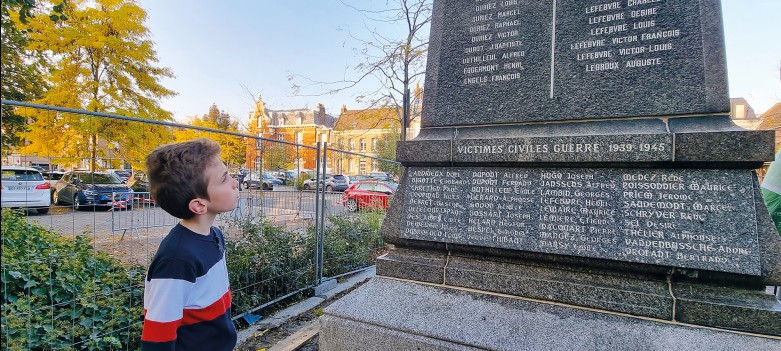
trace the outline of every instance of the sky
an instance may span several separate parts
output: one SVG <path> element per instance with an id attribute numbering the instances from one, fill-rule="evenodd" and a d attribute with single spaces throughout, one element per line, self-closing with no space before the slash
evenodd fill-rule
<path id="1" fill-rule="evenodd" d="M 370 21 L 361 13 L 345 5 L 351 3 L 362 8 L 384 6 L 385 0 L 287 0 L 231 0 L 215 1 L 159 0 L 139 0 L 140 4 L 148 13 L 146 24 L 152 35 L 159 61 L 158 65 L 171 68 L 177 78 L 162 80 L 163 85 L 177 92 L 178 96 L 161 100 L 162 106 L 173 113 L 177 120 L 183 122 L 190 116 L 206 114 L 213 103 L 245 126 L 254 107 L 253 97 L 260 95 L 269 109 L 315 108 L 321 102 L 328 113 L 337 117 L 343 104 L 349 109 L 362 108 L 353 95 L 361 90 L 342 94 L 319 96 L 302 96 L 294 94 L 289 76 L 297 75 L 323 81 L 339 80 L 362 60 L 355 50 L 359 45 L 350 35 L 367 38 L 368 28 L 375 28 L 378 23 Z M 781 0 L 721 0 L 726 46 L 730 97 L 744 97 L 759 115 L 781 99 L 781 4 Z M 316 93 L 318 89 L 312 88 L 303 92 Z M 382 31 L 394 31 L 385 27 Z M 296 83 L 306 83 L 300 79 Z"/>

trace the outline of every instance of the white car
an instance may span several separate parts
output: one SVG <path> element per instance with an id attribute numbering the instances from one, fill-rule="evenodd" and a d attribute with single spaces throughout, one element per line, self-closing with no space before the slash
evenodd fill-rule
<path id="1" fill-rule="evenodd" d="M 2 166 L 1 170 L 2 174 L 2 184 L 0 200 L 1 207 L 15 207 L 31 209 L 35 209 L 38 213 L 43 214 L 48 213 L 51 201 L 50 184 L 37 169 L 29 167 L 11 166 Z"/>

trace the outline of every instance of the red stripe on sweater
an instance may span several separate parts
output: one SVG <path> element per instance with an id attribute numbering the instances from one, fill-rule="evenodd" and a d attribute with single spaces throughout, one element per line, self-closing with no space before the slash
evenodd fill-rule
<path id="1" fill-rule="evenodd" d="M 183 312 L 183 318 L 181 319 L 169 322 L 161 322 L 145 319 L 142 332 L 142 340 L 150 342 L 168 342 L 176 339 L 178 326 L 189 325 L 200 322 L 212 320 L 224 314 L 230 308 L 232 301 L 231 291 L 228 292 L 212 304 L 202 309 L 185 309 Z M 148 312 L 145 309 L 144 314 Z"/>
<path id="2" fill-rule="evenodd" d="M 230 308 L 232 299 L 230 290 L 225 294 L 212 304 L 202 309 L 185 309 L 183 317 L 183 325 L 189 325 L 204 321 L 210 321 L 222 315 Z"/>
<path id="3" fill-rule="evenodd" d="M 141 340 L 149 342 L 167 342 L 175 340 L 177 336 L 177 330 L 180 325 L 182 325 L 182 319 L 169 322 L 158 322 L 146 319 L 144 321 Z"/>

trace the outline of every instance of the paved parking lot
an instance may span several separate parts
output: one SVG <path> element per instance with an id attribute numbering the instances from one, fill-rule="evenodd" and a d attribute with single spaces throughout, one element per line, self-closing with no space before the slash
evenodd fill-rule
<path id="1" fill-rule="evenodd" d="M 93 246 L 107 252 L 124 260 L 145 263 L 152 257 L 159 243 L 178 220 L 151 203 L 136 203 L 133 210 L 104 208 L 97 208 L 93 211 L 74 211 L 71 206 L 52 205 L 48 214 L 29 214 L 28 220 L 53 230 L 65 236 L 87 235 L 92 238 Z M 281 186 L 272 191 L 242 190 L 238 208 L 232 212 L 223 214 L 217 218 L 215 225 L 226 226 L 232 218 L 257 218 L 260 212 L 275 223 L 295 227 L 305 227 L 314 219 L 315 209 L 315 193 L 311 191 L 297 192 L 290 187 Z M 338 203 L 342 193 L 328 193 L 326 197 L 326 216 L 346 213 L 344 207 Z"/>

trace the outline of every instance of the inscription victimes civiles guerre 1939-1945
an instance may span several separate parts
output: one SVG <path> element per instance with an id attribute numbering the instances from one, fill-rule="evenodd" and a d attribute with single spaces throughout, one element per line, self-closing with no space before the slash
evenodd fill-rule
<path id="1" fill-rule="evenodd" d="M 578 169 L 449 168 L 411 167 L 408 173 L 400 237 L 405 238 L 610 259 L 750 274 L 758 274 L 758 265 L 744 262 L 758 262 L 756 222 L 753 212 L 751 173 L 743 170 L 719 170 L 719 176 L 708 170 Z"/>

